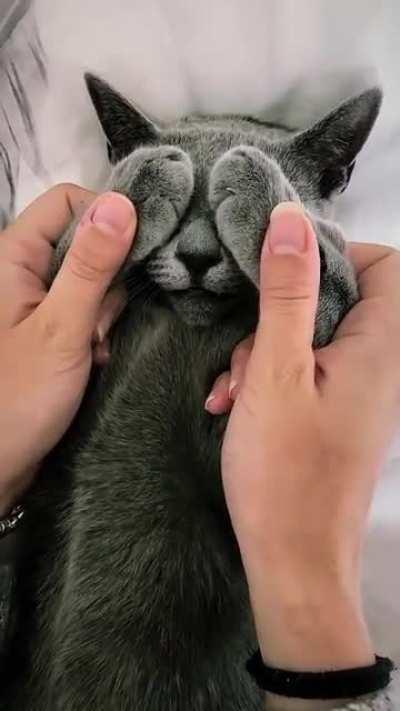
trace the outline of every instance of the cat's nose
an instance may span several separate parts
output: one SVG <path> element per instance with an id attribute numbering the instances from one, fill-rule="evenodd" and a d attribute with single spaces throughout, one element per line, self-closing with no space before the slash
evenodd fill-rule
<path id="1" fill-rule="evenodd" d="M 216 229 L 207 216 L 201 216 L 191 220 L 182 230 L 179 236 L 175 252 L 176 256 L 186 267 L 189 272 L 194 276 L 198 278 L 205 274 L 210 268 L 218 263 L 222 258 L 221 245 L 217 238 Z"/>
<path id="2" fill-rule="evenodd" d="M 176 255 L 185 266 L 190 273 L 196 276 L 201 276 L 207 272 L 210 268 L 218 263 L 221 259 L 221 254 L 220 250 L 211 252 L 205 252 L 187 249 L 183 250 L 178 248 Z"/>

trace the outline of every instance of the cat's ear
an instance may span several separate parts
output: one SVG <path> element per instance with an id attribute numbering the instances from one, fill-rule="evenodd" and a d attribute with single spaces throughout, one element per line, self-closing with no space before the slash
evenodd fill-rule
<path id="1" fill-rule="evenodd" d="M 312 166 L 314 175 L 318 181 L 319 196 L 326 199 L 334 192 L 341 192 L 347 187 L 355 162 L 356 157 L 366 141 L 378 115 L 382 100 L 382 91 L 376 86 L 344 102 L 311 128 L 295 136 L 292 142 L 292 147 L 298 157 L 303 157 L 305 163 Z"/>
<path id="2" fill-rule="evenodd" d="M 158 137 L 158 129 L 153 123 L 104 81 L 89 73 L 85 73 L 85 79 L 87 88 L 107 140 L 109 158 L 112 163 L 116 163 L 139 146 L 146 145 L 156 142 Z"/>

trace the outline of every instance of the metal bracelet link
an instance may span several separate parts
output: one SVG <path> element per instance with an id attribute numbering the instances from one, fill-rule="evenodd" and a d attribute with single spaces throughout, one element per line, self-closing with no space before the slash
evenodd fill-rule
<path id="1" fill-rule="evenodd" d="M 0 520 L 0 539 L 6 536 L 10 533 L 15 530 L 23 518 L 25 513 L 24 509 L 22 505 L 19 505 L 14 507 L 9 515 L 5 518 Z"/>

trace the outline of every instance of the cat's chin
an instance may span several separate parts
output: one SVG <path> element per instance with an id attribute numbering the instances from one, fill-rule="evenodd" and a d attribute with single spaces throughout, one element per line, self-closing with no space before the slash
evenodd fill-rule
<path id="1" fill-rule="evenodd" d="M 223 318 L 232 305 L 232 299 L 210 294 L 202 290 L 189 289 L 186 291 L 168 293 L 168 301 L 181 320 L 191 327 L 204 327 L 211 326 Z"/>

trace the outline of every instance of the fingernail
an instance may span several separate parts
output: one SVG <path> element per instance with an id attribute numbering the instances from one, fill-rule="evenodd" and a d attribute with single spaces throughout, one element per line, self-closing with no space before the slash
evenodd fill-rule
<path id="1" fill-rule="evenodd" d="M 270 224 L 267 235 L 269 249 L 272 254 L 278 255 L 303 253 L 306 249 L 306 238 L 307 234 L 305 217 L 303 212 L 300 207 L 292 203 L 281 203 L 271 212 Z"/>
<path id="2" fill-rule="evenodd" d="M 97 324 L 95 332 L 99 343 L 103 342 L 107 333 L 108 333 L 112 324 L 112 315 L 109 311 L 102 315 L 102 316 Z"/>
<path id="3" fill-rule="evenodd" d="M 106 332 L 104 325 L 101 323 L 99 323 L 96 328 L 95 331 L 94 335 L 94 339 L 96 343 L 101 344 L 104 340 Z"/>
<path id="4" fill-rule="evenodd" d="M 229 390 L 229 397 L 232 401 L 234 395 L 234 391 L 237 387 L 238 386 L 238 382 L 236 380 L 232 380 L 230 381 Z"/>
<path id="5" fill-rule="evenodd" d="M 83 220 L 84 223 L 91 222 L 102 230 L 110 234 L 111 236 L 123 234 L 131 227 L 135 216 L 134 208 L 130 200 L 126 197 L 118 193 L 111 192 L 100 196 L 91 207 L 89 211 Z"/>
<path id="6" fill-rule="evenodd" d="M 215 395 L 211 393 L 208 397 L 205 402 L 205 409 L 207 410 L 210 403 L 214 400 L 215 400 Z"/>

